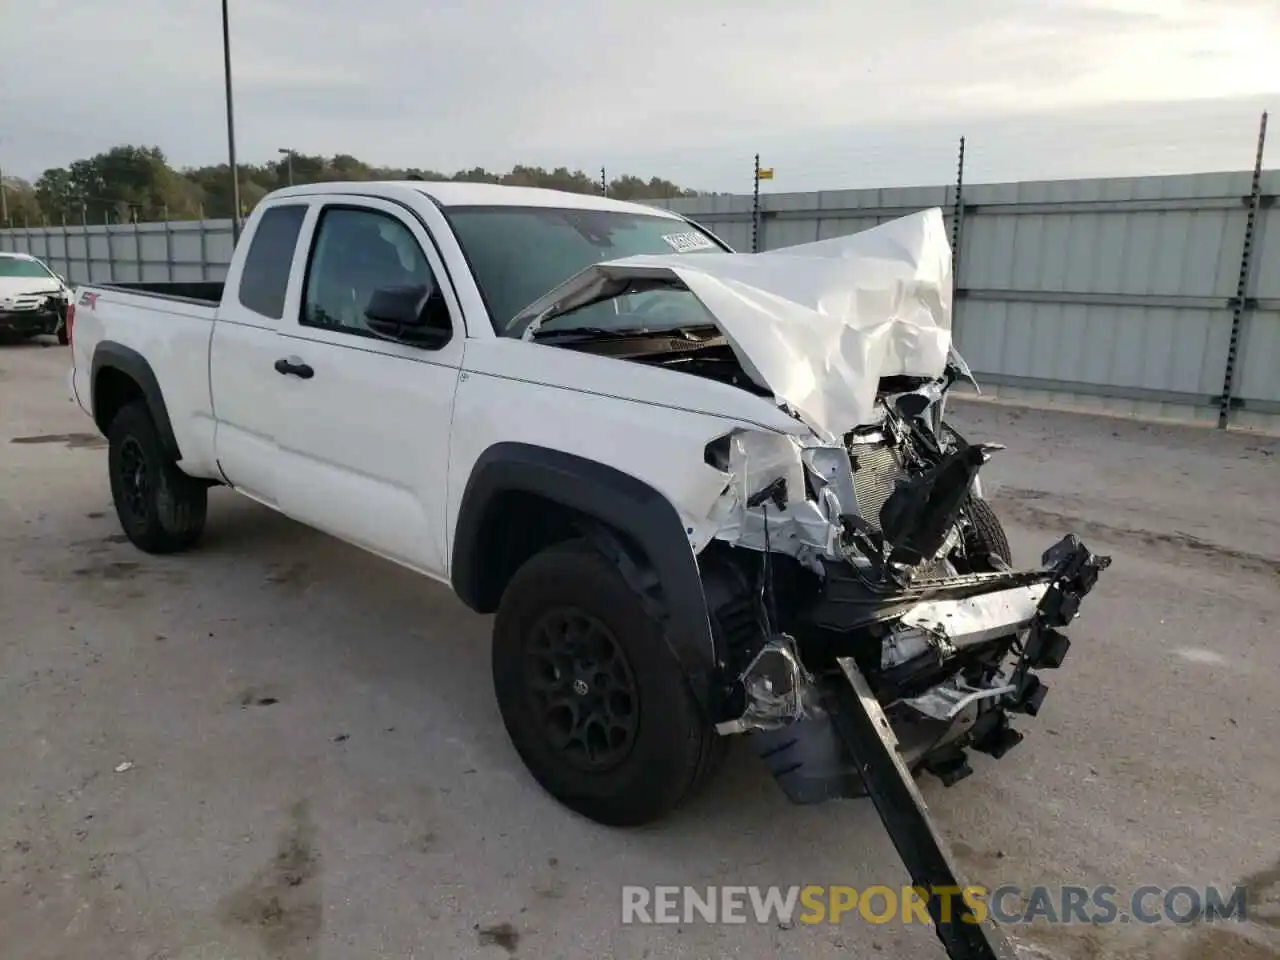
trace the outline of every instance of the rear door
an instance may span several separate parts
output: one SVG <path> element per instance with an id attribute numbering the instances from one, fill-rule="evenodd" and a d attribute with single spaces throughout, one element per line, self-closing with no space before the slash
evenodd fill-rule
<path id="1" fill-rule="evenodd" d="M 279 355 L 278 328 L 286 316 L 297 311 L 301 279 L 291 269 L 310 207 L 308 197 L 278 202 L 262 210 L 251 231 L 239 241 L 247 246 L 245 255 L 228 276 L 209 348 L 209 375 L 215 424 L 215 448 L 219 469 L 235 489 L 272 506 L 277 506 L 277 451 L 275 437 L 279 424 L 276 396 L 281 386 L 272 366 Z"/>
<path id="2" fill-rule="evenodd" d="M 457 298 L 426 226 L 410 211 L 390 201 L 348 195 L 315 197 L 317 208 L 306 229 L 306 259 L 297 303 L 280 326 L 276 346 L 278 365 L 277 487 L 281 509 L 290 516 L 432 576 L 443 578 L 446 570 L 444 513 L 450 425 L 465 336 Z M 362 313 L 375 289 L 419 284 L 428 280 L 441 292 L 436 307 L 453 331 L 447 343 L 432 349 L 388 341 L 370 332 Z"/>

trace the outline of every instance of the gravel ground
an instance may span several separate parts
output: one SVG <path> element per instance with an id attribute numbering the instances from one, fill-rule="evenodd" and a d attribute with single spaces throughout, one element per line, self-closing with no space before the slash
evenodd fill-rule
<path id="1" fill-rule="evenodd" d="M 907 877 L 866 801 L 794 809 L 741 750 L 706 795 L 669 821 L 638 832 L 607 831 L 567 813 L 532 784 L 508 743 L 493 702 L 487 667 L 489 626 L 440 587 L 220 490 L 214 492 L 204 547 L 180 558 L 148 558 L 124 543 L 110 506 L 103 443 L 65 393 L 66 350 L 38 345 L 0 347 L 0 891 L 0 924 L 7 957 L 134 960 L 516 957 L 942 957 L 930 928 L 895 925 L 623 927 L 619 921 L 622 884 L 903 884 Z M 1038 720 L 1020 722 L 1028 740 L 999 763 L 979 756 L 975 775 L 949 790 L 922 782 L 939 827 L 974 880 L 990 883 L 1232 884 L 1252 876 L 1271 926 L 1280 926 L 1280 712 L 1275 694 L 1280 642 L 1280 441 L 967 402 L 955 416 L 969 436 L 1008 444 L 986 475 L 1020 562 L 1072 529 L 1116 557 L 1072 632 L 1075 645 Z M 1128 926 L 1019 929 L 1028 943 L 1065 958 L 1277 959 L 1267 923 L 1189 928 Z"/>

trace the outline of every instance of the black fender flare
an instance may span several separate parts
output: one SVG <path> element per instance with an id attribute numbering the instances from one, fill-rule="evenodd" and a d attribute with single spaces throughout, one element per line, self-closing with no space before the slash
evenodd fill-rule
<path id="1" fill-rule="evenodd" d="M 103 340 L 96 346 L 91 363 L 90 380 L 90 395 L 95 422 L 105 437 L 110 425 L 104 419 L 96 404 L 98 376 L 105 369 L 116 370 L 128 376 L 139 386 L 166 453 L 176 461 L 181 461 L 181 454 L 167 409 L 162 391 L 151 365 L 144 356 L 137 351 L 120 343 Z"/>
<path id="2" fill-rule="evenodd" d="M 489 505 L 502 493 L 521 492 L 546 498 L 595 521 L 583 531 L 590 541 L 617 562 L 624 577 L 661 621 L 666 642 L 690 681 L 696 700 L 707 708 L 717 667 L 717 656 L 697 559 L 676 509 L 661 493 L 637 478 L 612 467 L 565 452 L 518 442 L 502 442 L 487 448 L 476 461 L 463 493 L 454 530 L 451 571 L 452 586 L 461 600 L 477 612 L 493 612 L 480 583 L 485 562 L 480 535 Z M 643 551 L 644 557 L 636 557 L 623 538 Z"/>

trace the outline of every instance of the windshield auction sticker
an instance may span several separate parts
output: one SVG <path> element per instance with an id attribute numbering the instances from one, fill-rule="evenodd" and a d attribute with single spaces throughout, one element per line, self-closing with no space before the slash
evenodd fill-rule
<path id="1" fill-rule="evenodd" d="M 661 236 L 662 239 L 678 253 L 685 253 L 717 248 L 713 241 L 703 234 L 696 232 L 684 232 Z"/>

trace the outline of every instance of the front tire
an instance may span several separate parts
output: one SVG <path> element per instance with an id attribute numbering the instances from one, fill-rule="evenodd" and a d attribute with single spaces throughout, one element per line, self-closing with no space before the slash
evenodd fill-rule
<path id="1" fill-rule="evenodd" d="M 113 419 L 108 430 L 108 459 L 112 496 L 121 527 L 130 541 L 144 552 L 155 554 L 175 553 L 189 548 L 197 542 L 203 530 L 207 509 L 207 486 L 183 473 L 166 453 L 148 409 L 141 400 L 124 405 Z"/>
<path id="2" fill-rule="evenodd" d="M 703 780 L 719 751 L 720 738 L 701 715 L 680 665 L 666 644 L 662 632 L 612 562 L 582 539 L 554 545 L 525 562 L 506 588 L 494 624 L 492 666 L 497 701 L 513 746 L 538 783 L 565 806 L 603 825 L 634 826 L 657 820 L 678 806 Z"/>
<path id="3" fill-rule="evenodd" d="M 988 502 L 971 494 L 965 509 L 970 523 L 965 533 L 964 542 L 965 553 L 973 572 L 993 572 L 999 568 L 988 559 L 993 555 L 1007 565 L 1012 566 L 1012 553 L 1007 535 L 997 514 Z"/>

